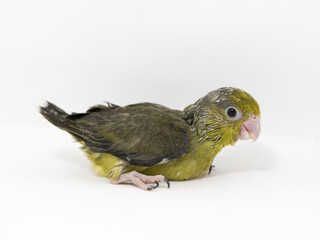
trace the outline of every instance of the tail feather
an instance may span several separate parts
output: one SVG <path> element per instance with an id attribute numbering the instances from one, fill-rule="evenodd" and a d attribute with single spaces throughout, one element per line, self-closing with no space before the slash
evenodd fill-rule
<path id="1" fill-rule="evenodd" d="M 40 107 L 40 112 L 47 120 L 53 124 L 58 127 L 64 127 L 64 126 L 66 123 L 68 115 L 67 113 L 55 105 L 49 102 L 46 102 L 46 105 Z"/>
<path id="2" fill-rule="evenodd" d="M 83 117 L 88 115 L 88 113 L 74 113 L 70 115 L 55 105 L 47 101 L 46 105 L 40 107 L 40 113 L 50 122 L 54 125 L 61 129 L 66 131 L 74 137 L 79 141 L 84 142 L 87 147 L 91 148 L 92 151 L 96 151 L 96 149 L 106 149 L 110 148 L 111 144 L 109 141 L 101 139 L 101 137 L 94 134 L 94 131 L 89 132 L 85 130 L 83 126 L 78 126 L 77 121 Z M 101 111 L 98 109 L 94 111 Z"/>
<path id="3" fill-rule="evenodd" d="M 71 120 L 70 119 L 69 117 L 70 115 L 66 113 L 66 112 L 58 107 L 52 103 L 46 101 L 46 105 L 40 107 L 40 113 L 51 123 L 59 128 L 68 132 L 79 140 L 83 141 L 82 133 L 78 128 L 75 122 Z"/>

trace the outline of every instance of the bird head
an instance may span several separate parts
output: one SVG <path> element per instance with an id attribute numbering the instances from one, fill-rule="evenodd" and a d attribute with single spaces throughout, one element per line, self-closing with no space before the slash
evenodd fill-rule
<path id="1" fill-rule="evenodd" d="M 205 97 L 199 99 L 196 103 L 189 106 L 183 111 L 183 117 L 189 124 L 194 126 L 195 130 L 200 135 L 202 140 L 209 140 L 216 144 L 220 144 L 224 146 L 231 144 L 232 146 L 238 139 L 245 140 L 251 139 L 254 141 L 259 137 L 260 131 L 260 111 L 259 106 L 253 97 L 246 92 L 240 89 L 228 87 L 224 87 L 208 93 Z"/>

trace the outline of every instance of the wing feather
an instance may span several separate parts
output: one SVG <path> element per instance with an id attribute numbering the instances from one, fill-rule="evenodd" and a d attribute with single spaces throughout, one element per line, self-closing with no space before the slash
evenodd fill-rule
<path id="1" fill-rule="evenodd" d="M 120 107 L 113 105 L 110 107 L 105 107 L 99 106 L 92 108 L 85 114 L 74 114 L 70 115 L 70 120 L 74 122 L 81 133 L 80 139 L 85 142 L 87 147 L 93 152 L 108 153 L 118 157 L 126 161 L 132 165 L 141 166 L 151 166 L 159 163 L 163 161 L 168 161 L 179 157 L 183 155 L 187 152 L 189 143 L 187 134 L 188 126 L 180 115 L 180 111 L 170 109 L 160 105 L 148 103 L 143 103 Z"/>

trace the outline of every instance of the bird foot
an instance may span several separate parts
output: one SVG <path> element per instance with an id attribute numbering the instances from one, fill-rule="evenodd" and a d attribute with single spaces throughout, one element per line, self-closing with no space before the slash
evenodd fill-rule
<path id="1" fill-rule="evenodd" d="M 115 184 L 119 184 L 124 182 L 131 181 L 133 184 L 142 189 L 145 190 L 149 191 L 158 187 L 159 186 L 159 182 L 164 182 L 168 185 L 168 189 L 170 187 L 170 183 L 169 182 L 165 177 L 161 175 L 149 176 L 139 173 L 135 171 L 132 171 L 132 172 L 121 174 L 118 180 L 111 180 L 111 183 Z M 155 186 L 146 185 L 149 183 L 155 184 Z"/>

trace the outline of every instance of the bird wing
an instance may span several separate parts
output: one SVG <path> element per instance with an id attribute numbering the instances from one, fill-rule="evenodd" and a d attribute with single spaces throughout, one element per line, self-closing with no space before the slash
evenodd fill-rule
<path id="1" fill-rule="evenodd" d="M 180 111 L 170 109 L 160 105 L 148 103 L 142 103 L 121 107 L 114 105 L 104 106 L 100 105 L 89 109 L 86 113 L 69 115 L 69 121 L 73 123 L 76 130 L 73 135 L 85 142 L 86 146 L 93 152 L 108 153 L 127 161 L 129 164 L 139 166 L 150 166 L 177 158 L 185 154 L 188 148 L 188 138 L 187 134 L 188 126 L 180 116 Z"/>

